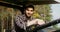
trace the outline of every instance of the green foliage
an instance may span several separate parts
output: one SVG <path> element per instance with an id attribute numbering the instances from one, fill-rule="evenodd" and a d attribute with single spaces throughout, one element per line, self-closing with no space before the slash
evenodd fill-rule
<path id="1" fill-rule="evenodd" d="M 36 18 L 40 18 L 40 14 L 39 16 L 38 12 L 34 12 L 33 17 Z"/>
<path id="2" fill-rule="evenodd" d="M 46 21 L 50 21 L 52 17 L 53 16 L 49 13 L 51 13 L 50 9 L 51 11 L 50 5 L 46 4 L 48 5 L 34 5 L 35 7 L 35 11 L 34 16 L 35 18 L 39 18 L 45 20 Z M 41 15 L 42 14 L 44 15 Z"/>

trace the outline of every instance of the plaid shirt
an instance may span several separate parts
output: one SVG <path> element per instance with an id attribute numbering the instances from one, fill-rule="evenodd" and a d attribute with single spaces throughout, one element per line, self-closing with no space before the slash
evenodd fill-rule
<path id="1" fill-rule="evenodd" d="M 17 15 L 15 19 L 15 23 L 16 25 L 14 26 L 18 26 L 14 28 L 17 28 L 18 27 L 22 29 L 26 30 L 26 27 L 27 23 L 26 25 L 27 21 L 27 20 L 31 21 L 31 20 L 35 19 L 31 17 L 32 18 L 28 18 L 30 19 L 26 18 L 25 14 L 23 15 Z M 13 29 L 13 31 L 14 31 L 14 30 Z"/>

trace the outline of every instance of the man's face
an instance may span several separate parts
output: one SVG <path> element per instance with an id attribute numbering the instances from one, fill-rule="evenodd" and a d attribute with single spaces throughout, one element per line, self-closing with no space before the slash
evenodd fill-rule
<path id="1" fill-rule="evenodd" d="M 33 8 L 27 8 L 25 11 L 25 12 L 28 17 L 32 16 L 34 11 L 33 12 Z"/>

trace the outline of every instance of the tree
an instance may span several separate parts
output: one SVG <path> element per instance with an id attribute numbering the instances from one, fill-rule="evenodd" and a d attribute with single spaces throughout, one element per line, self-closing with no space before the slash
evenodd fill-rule
<path id="1" fill-rule="evenodd" d="M 36 18 L 37 17 L 46 21 L 50 21 L 52 17 L 53 16 L 49 13 L 51 13 L 50 9 L 51 11 L 50 5 L 46 4 L 48 5 L 35 5 L 35 12 L 34 17 Z M 35 15 L 36 15 L 36 16 L 35 17 Z M 44 18 L 45 18 L 45 19 L 44 20 Z"/>

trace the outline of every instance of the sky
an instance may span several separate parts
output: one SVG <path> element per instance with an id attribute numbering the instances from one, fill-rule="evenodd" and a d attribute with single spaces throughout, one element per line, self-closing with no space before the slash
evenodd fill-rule
<path id="1" fill-rule="evenodd" d="M 56 0 L 54 1 L 60 2 L 60 0 Z"/>
<path id="2" fill-rule="evenodd" d="M 51 4 L 51 8 L 52 14 L 53 18 L 52 16 L 53 19 L 51 20 L 54 20 L 60 18 L 60 4 Z"/>
<path id="3" fill-rule="evenodd" d="M 52 8 L 51 12 L 52 10 L 52 14 L 53 18 L 52 16 L 53 19 L 51 20 L 55 20 L 60 18 L 60 4 L 51 4 L 51 10 Z M 59 27 L 60 29 L 60 23 L 56 25 L 58 26 L 56 27 Z"/>

